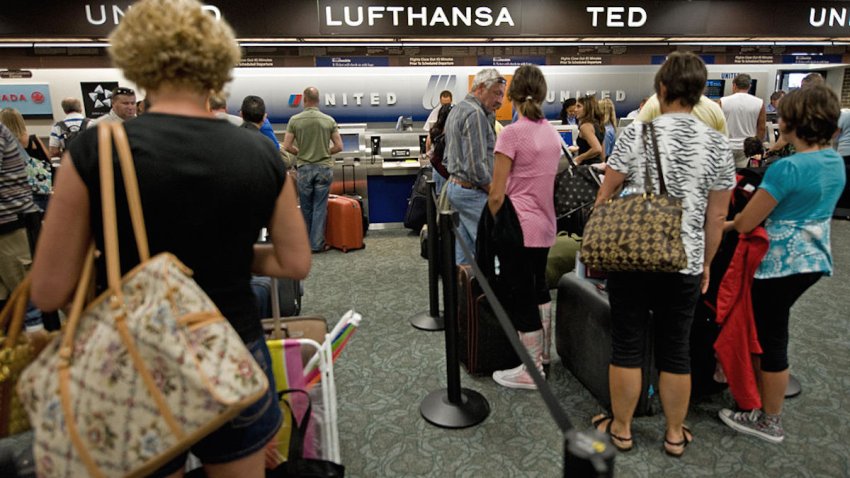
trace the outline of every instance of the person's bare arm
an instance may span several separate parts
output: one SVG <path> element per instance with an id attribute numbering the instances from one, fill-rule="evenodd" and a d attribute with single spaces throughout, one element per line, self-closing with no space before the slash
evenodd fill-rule
<path id="1" fill-rule="evenodd" d="M 749 233 L 759 225 L 767 218 L 778 203 L 768 192 L 760 189 L 753 196 L 747 204 L 743 211 L 737 215 L 734 220 L 734 227 L 738 232 L 745 233 Z"/>
<path id="2" fill-rule="evenodd" d="M 297 156 L 299 150 L 294 144 L 294 136 L 291 132 L 286 132 L 284 137 L 284 141 L 282 147 L 285 151 L 293 155 Z"/>
<path id="3" fill-rule="evenodd" d="M 340 133 L 336 130 L 331 137 L 331 147 L 329 151 L 331 155 L 341 152 L 343 149 L 343 145 Z"/>
<path id="4" fill-rule="evenodd" d="M 706 293 L 709 284 L 710 274 L 710 267 L 721 241 L 723 233 L 725 219 L 727 215 L 731 194 L 730 190 L 709 191 L 709 193 L 705 219 L 704 223 L 705 245 L 704 255 L 703 274 L 701 286 L 701 292 Z"/>
<path id="5" fill-rule="evenodd" d="M 288 175 L 284 186 L 278 197 L 272 216 L 271 222 L 268 226 L 271 244 L 258 244 L 254 246 L 254 256 L 252 264 L 252 272 L 259 275 L 278 277 L 287 277 L 299 280 L 306 278 L 311 267 L 312 258 L 306 228 L 303 217 L 298 209 L 295 191 L 295 184 L 291 175 Z"/>
<path id="6" fill-rule="evenodd" d="M 763 102 L 757 121 L 757 128 L 756 137 L 762 140 L 765 138 L 766 130 L 766 108 Z"/>
<path id="7" fill-rule="evenodd" d="M 590 123 L 586 122 L 579 127 L 579 135 L 589 144 L 589 150 L 577 156 L 573 159 L 576 164 L 580 164 L 586 160 L 597 157 L 604 157 L 604 149 L 596 137 L 594 126 Z"/>
<path id="8" fill-rule="evenodd" d="M 62 174 L 58 175 L 53 195 L 40 234 L 32 270 L 32 284 L 31 299 L 35 306 L 44 311 L 54 311 L 64 306 L 70 301 L 78 281 L 88 247 L 91 241 L 89 208 L 90 202 L 88 191 L 72 162 L 69 153 L 65 152 L 61 165 Z"/>
<path id="9" fill-rule="evenodd" d="M 609 167 L 605 167 L 605 178 L 596 196 L 595 207 L 604 203 L 614 196 L 625 181 L 626 175 Z"/>
<path id="10" fill-rule="evenodd" d="M 493 178 L 490 184 L 488 195 L 488 208 L 494 217 L 504 202 L 507 179 L 513 164 L 512 159 L 500 152 L 496 152 L 495 157 L 493 174 Z"/>

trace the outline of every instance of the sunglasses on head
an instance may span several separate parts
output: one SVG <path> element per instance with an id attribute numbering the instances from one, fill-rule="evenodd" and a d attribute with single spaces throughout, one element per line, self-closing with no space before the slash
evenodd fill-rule
<path id="1" fill-rule="evenodd" d="M 129 88 L 123 87 L 118 87 L 112 91 L 113 96 L 118 95 L 135 95 L 135 94 L 134 90 Z"/>
<path id="2" fill-rule="evenodd" d="M 502 77 L 498 77 L 495 81 L 500 84 L 506 84 L 506 79 Z"/>

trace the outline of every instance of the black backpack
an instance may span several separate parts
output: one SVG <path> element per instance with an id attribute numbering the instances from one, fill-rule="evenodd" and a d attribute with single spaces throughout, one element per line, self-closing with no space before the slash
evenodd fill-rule
<path id="1" fill-rule="evenodd" d="M 70 147 L 70 142 L 86 129 L 91 121 L 89 118 L 84 118 L 80 124 L 80 125 L 69 126 L 64 120 L 57 123 L 57 124 L 60 129 L 60 137 L 63 141 L 65 151 Z"/>

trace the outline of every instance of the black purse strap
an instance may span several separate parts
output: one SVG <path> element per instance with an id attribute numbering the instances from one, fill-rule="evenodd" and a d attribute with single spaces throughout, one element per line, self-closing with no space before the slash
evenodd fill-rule
<path id="1" fill-rule="evenodd" d="M 299 389 L 288 389 L 278 392 L 278 401 L 280 402 L 286 394 L 299 393 L 304 394 L 307 400 L 307 408 L 299 424 L 292 405 L 286 400 L 283 401 L 287 406 L 291 420 L 293 432 L 290 437 L 289 450 L 289 459 L 298 458 L 303 458 L 303 447 L 312 411 L 312 402 L 310 396 L 306 391 Z"/>
<path id="2" fill-rule="evenodd" d="M 569 166 L 569 168 L 573 171 L 575 171 L 578 167 L 578 166 L 574 161 L 571 154 L 563 143 L 562 142 L 561 147 L 562 151 L 567 159 Z"/>
<path id="3" fill-rule="evenodd" d="M 656 164 L 659 183 L 659 193 L 666 196 L 667 192 L 660 159 L 660 154 L 657 141 L 657 136 L 653 122 L 643 124 L 642 132 L 642 136 L 644 144 L 644 150 L 647 151 L 647 133 L 648 131 L 652 147 L 652 151 Z M 644 163 L 645 167 L 644 175 L 645 191 L 648 194 L 653 194 L 653 186 L 648 158 Z"/>

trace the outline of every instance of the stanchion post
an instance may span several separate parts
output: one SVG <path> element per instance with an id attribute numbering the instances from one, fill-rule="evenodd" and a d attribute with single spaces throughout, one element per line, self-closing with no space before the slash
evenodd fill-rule
<path id="1" fill-rule="evenodd" d="M 597 430 L 593 430 L 585 432 L 573 428 L 565 433 L 563 478 L 570 478 L 578 477 L 585 478 L 614 478 L 614 463 L 616 452 L 607 435 Z"/>
<path id="2" fill-rule="evenodd" d="M 464 428 L 476 425 L 486 419 L 490 412 L 489 404 L 481 394 L 475 391 L 460 387 L 460 374 L 457 350 L 457 274 L 454 262 L 455 250 L 455 236 L 452 228 L 457 216 L 456 212 L 441 212 L 439 221 L 441 266 L 443 283 L 447 374 L 447 388 L 431 392 L 421 403 L 420 411 L 424 419 L 434 425 L 444 428 Z"/>
<path id="3" fill-rule="evenodd" d="M 444 318 L 440 315 L 439 306 L 439 295 L 438 282 L 440 271 L 439 260 L 440 262 L 439 247 L 440 236 L 437 221 L 437 207 L 434 201 L 435 183 L 432 179 L 427 181 L 428 191 L 426 198 L 426 215 L 428 231 L 427 251 L 428 259 L 429 310 L 415 315 L 409 319 L 412 326 L 418 329 L 428 331 L 439 331 L 445 329 Z"/>
<path id="4" fill-rule="evenodd" d="M 441 214 L 440 218 L 441 244 L 442 257 L 440 262 L 443 273 L 443 291 L 444 303 L 446 356 L 447 374 L 448 398 L 451 403 L 457 404 L 461 401 L 459 363 L 457 349 L 458 336 L 457 331 L 457 298 L 458 294 L 457 281 L 457 269 L 455 265 L 455 235 L 445 231 L 452 231 L 452 223 L 457 215 L 456 211 L 451 214 Z"/>

